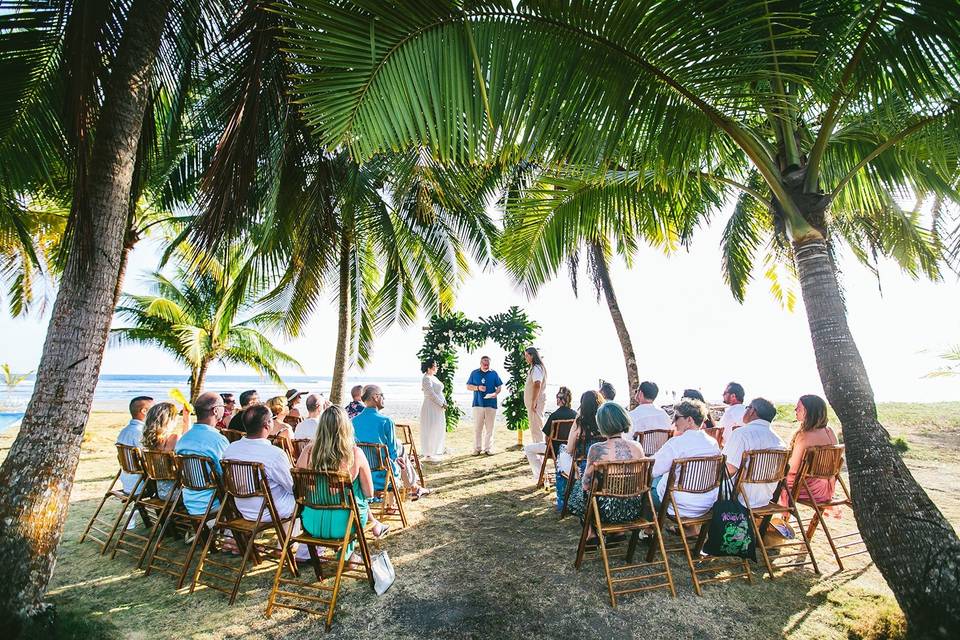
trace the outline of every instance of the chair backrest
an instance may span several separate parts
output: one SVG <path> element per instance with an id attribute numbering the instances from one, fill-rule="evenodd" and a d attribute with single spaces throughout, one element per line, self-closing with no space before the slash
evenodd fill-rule
<path id="1" fill-rule="evenodd" d="M 672 490 L 689 493 L 707 493 L 718 488 L 726 475 L 726 460 L 725 456 L 718 454 L 713 456 L 679 458 L 674 460 L 671 467 L 670 475 L 673 479 Z"/>
<path id="2" fill-rule="evenodd" d="M 378 443 L 365 443 L 357 442 L 356 444 L 364 454 L 370 467 L 371 471 L 384 471 L 388 469 L 389 453 L 386 445 Z"/>
<path id="3" fill-rule="evenodd" d="M 412 427 L 408 424 L 397 423 L 399 424 L 395 424 L 395 433 L 398 441 L 405 445 L 413 444 Z"/>
<path id="4" fill-rule="evenodd" d="M 652 470 L 654 462 L 653 458 L 645 458 L 640 460 L 624 461 L 612 461 L 598 462 L 594 464 L 592 488 L 592 495 L 596 497 L 637 497 L 650 490 L 652 479 Z"/>
<path id="5" fill-rule="evenodd" d="M 221 432 L 231 443 L 237 441 L 241 439 L 245 436 L 245 432 L 237 430 L 227 428 L 222 430 Z"/>
<path id="6" fill-rule="evenodd" d="M 295 416 L 287 414 L 289 415 L 285 416 L 283 422 L 291 427 L 295 428 L 297 426 L 305 419 L 299 415 Z"/>
<path id="7" fill-rule="evenodd" d="M 789 455 L 789 451 L 782 449 L 761 449 L 744 451 L 737 479 L 739 484 L 761 484 L 778 482 L 786 478 Z"/>
<path id="8" fill-rule="evenodd" d="M 571 430 L 576 419 L 564 419 L 562 420 L 555 420 L 551 421 L 551 431 L 549 435 L 551 441 L 566 441 L 569 437 L 570 430 Z"/>
<path id="9" fill-rule="evenodd" d="M 706 434 L 715 440 L 719 443 L 722 437 L 723 429 L 722 427 L 707 427 L 702 429 Z"/>
<path id="10" fill-rule="evenodd" d="M 143 455 L 144 469 L 148 478 L 155 481 L 175 481 L 178 477 L 175 456 L 172 452 L 167 451 L 143 450 Z"/>
<path id="11" fill-rule="evenodd" d="M 187 489 L 200 491 L 201 490 L 216 489 L 220 487 L 215 465 L 212 459 L 206 456 L 189 454 L 176 455 L 176 459 L 181 485 Z"/>
<path id="12" fill-rule="evenodd" d="M 833 478 L 840 474 L 843 465 L 845 445 L 823 445 L 810 447 L 805 451 L 801 468 L 804 476 L 810 478 Z"/>
<path id="13" fill-rule="evenodd" d="M 266 497 L 269 489 L 265 481 L 265 475 L 263 463 L 229 460 L 222 460 L 224 491 L 235 498 Z"/>
<path id="14" fill-rule="evenodd" d="M 674 431 L 669 429 L 651 429 L 653 430 L 641 431 L 634 434 L 634 439 L 639 442 L 646 456 L 654 456 L 674 434 Z"/>
<path id="15" fill-rule="evenodd" d="M 293 448 L 294 458 L 295 462 L 299 458 L 302 452 L 306 447 L 312 440 L 308 438 L 296 438 L 298 439 L 293 439 L 291 443 Z"/>
<path id="16" fill-rule="evenodd" d="M 302 469 L 294 469 L 292 472 L 294 484 L 294 494 L 299 505 L 316 509 L 343 509 L 352 507 L 352 485 L 349 476 L 341 472 L 321 471 Z"/>
<path id="17" fill-rule="evenodd" d="M 134 474 L 143 474 L 143 457 L 140 449 L 129 445 L 117 444 L 118 459 L 121 468 L 124 472 Z"/>

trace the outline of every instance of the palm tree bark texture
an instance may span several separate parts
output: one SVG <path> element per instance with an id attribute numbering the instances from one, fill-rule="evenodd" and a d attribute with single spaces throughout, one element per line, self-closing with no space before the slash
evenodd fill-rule
<path id="1" fill-rule="evenodd" d="M 105 96 L 91 161 L 87 206 L 94 212 L 92 228 L 79 231 L 89 238 L 93 249 L 85 258 L 79 255 L 75 238 L 52 312 L 33 395 L 26 410 L 20 432 L 0 470 L 0 614 L 0 622 L 15 621 L 43 610 L 43 599 L 55 562 L 83 437 L 109 331 L 121 269 L 136 151 L 148 98 L 150 77 L 171 0 L 135 0 L 132 4 Z"/>
<path id="2" fill-rule="evenodd" d="M 622 350 L 627 374 L 629 405 L 632 410 L 635 404 L 634 395 L 640 383 L 636 356 L 630 335 L 623 316 L 618 304 L 610 275 L 606 257 L 599 243 L 591 242 L 590 247 L 597 277 L 605 298 Z"/>
<path id="3" fill-rule="evenodd" d="M 330 401 L 334 404 L 342 404 L 347 372 L 349 368 L 352 320 L 351 271 L 351 240 L 349 234 L 344 231 L 341 239 L 339 271 L 338 333 L 334 367 L 331 386 Z"/>

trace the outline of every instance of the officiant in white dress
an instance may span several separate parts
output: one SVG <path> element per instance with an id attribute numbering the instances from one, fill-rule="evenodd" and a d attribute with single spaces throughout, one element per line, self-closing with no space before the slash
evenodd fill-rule
<path id="1" fill-rule="evenodd" d="M 446 426 L 445 411 L 447 407 L 445 398 L 443 385 L 436 376 L 437 370 L 437 365 L 435 361 L 430 360 L 422 363 L 421 369 L 423 373 L 422 386 L 424 397 L 420 415 L 420 433 L 421 445 L 420 452 L 423 459 L 430 461 L 438 461 L 442 459 L 445 453 L 445 440 Z"/>

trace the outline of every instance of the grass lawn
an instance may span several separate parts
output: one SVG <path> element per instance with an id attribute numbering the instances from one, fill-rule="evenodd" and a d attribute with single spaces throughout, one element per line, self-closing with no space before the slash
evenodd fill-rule
<path id="1" fill-rule="evenodd" d="M 471 431 L 465 426 L 447 437 L 453 453 L 443 464 L 426 466 L 427 483 L 437 492 L 411 505 L 411 528 L 393 533 L 374 546 L 388 550 L 397 571 L 397 583 L 379 598 L 365 584 L 345 581 L 330 638 L 645 638 L 729 639 L 886 637 L 881 633 L 901 623 L 901 614 L 880 575 L 865 555 L 849 559 L 850 569 L 840 574 L 821 533 L 813 541 L 823 577 L 805 569 L 788 572 L 775 580 L 707 585 L 702 598 L 694 594 L 685 562 L 679 555 L 670 561 L 679 597 L 660 591 L 623 597 L 616 610 L 610 607 L 599 561 L 587 562 L 579 573 L 572 566 L 580 528 L 575 518 L 558 521 L 550 493 L 535 490 L 525 458 L 517 451 L 504 451 L 492 457 L 473 457 Z M 245 578 L 237 603 L 231 607 L 220 592 L 204 589 L 192 594 L 174 591 L 172 579 L 164 574 L 143 575 L 125 555 L 112 561 L 98 555 L 96 544 L 76 542 L 116 468 L 113 438 L 126 420 L 122 414 L 94 413 L 88 430 L 49 598 L 57 607 L 60 624 L 55 630 L 36 630 L 36 637 L 73 637 L 134 638 L 318 637 L 324 633 L 321 619 L 284 609 L 267 618 L 263 614 L 274 571 L 268 567 Z M 960 402 L 925 405 L 892 404 L 881 406 L 881 416 L 892 437 L 904 437 L 909 447 L 905 457 L 913 473 L 954 525 L 960 524 Z M 0 434 L 0 459 L 6 455 L 15 433 Z M 497 444 L 506 447 L 516 442 L 515 434 L 500 430 Z M 791 423 L 778 424 L 783 435 L 790 433 Z M 756 565 L 755 578 L 764 575 Z M 779 415 L 792 417 L 792 409 Z"/>

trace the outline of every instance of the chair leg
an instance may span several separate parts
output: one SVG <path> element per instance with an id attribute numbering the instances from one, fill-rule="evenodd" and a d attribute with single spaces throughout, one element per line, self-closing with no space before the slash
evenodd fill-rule
<path id="1" fill-rule="evenodd" d="M 588 533 L 590 528 L 590 519 L 593 508 L 593 502 L 591 498 L 587 505 L 587 512 L 583 520 L 582 529 L 574 565 L 577 570 L 579 570 L 581 566 L 586 550 L 586 545 L 588 537 Z"/>
<path id="2" fill-rule="evenodd" d="M 771 580 L 775 579 L 773 568 L 768 555 L 762 535 L 756 521 L 756 517 L 751 509 L 747 507 L 749 514 L 749 520 L 755 536 L 756 544 L 760 549 L 769 576 Z"/>
<path id="3" fill-rule="evenodd" d="M 196 568 L 194 573 L 189 592 L 193 593 L 197 585 L 203 566 L 205 560 L 211 545 L 216 536 L 220 521 L 226 506 L 227 500 L 225 497 L 218 510 L 212 527 L 211 527 L 206 539 Z"/>
<path id="4" fill-rule="evenodd" d="M 341 544 L 337 567 L 332 591 L 327 615 L 325 628 L 328 632 L 331 628 L 340 586 L 341 584 L 344 565 L 348 555 L 351 537 L 354 521 L 354 514 L 350 512 L 344 537 Z"/>
<path id="5" fill-rule="evenodd" d="M 425 487 L 427 486 L 426 483 L 422 468 L 421 460 L 418 452 L 414 444 L 411 442 L 410 446 L 411 452 L 411 456 L 413 459 L 419 478 L 420 482 L 420 486 Z"/>
<path id="6" fill-rule="evenodd" d="M 670 497 L 674 512 L 674 518 L 677 524 L 679 535 L 691 575 L 692 581 L 695 591 L 698 596 L 702 596 L 702 589 L 698 577 L 695 563 L 691 554 L 691 550 L 687 540 L 685 527 L 674 499 L 672 492 Z"/>
<path id="7" fill-rule="evenodd" d="M 273 585 L 270 592 L 268 600 L 268 604 L 264 615 L 269 618 L 272 614 L 283 570 L 287 562 L 288 558 L 287 552 L 293 537 L 292 535 L 281 542 L 281 556 L 274 576 Z M 319 581 L 319 566 L 317 562 L 315 566 Z M 315 556 L 315 552 L 311 547 L 311 556 Z M 252 545 L 255 535 L 250 540 Z M 292 560 L 295 566 L 296 561 Z"/>
<path id="8" fill-rule="evenodd" d="M 150 550 L 160 543 L 160 538 L 155 537 L 162 524 L 165 529 L 176 502 L 171 503 L 171 499 L 175 496 L 179 501 L 179 493 L 172 489 L 166 501 L 158 514 L 156 519 L 147 537 L 147 541 L 138 559 L 137 568 L 141 568 Z"/>
<path id="9" fill-rule="evenodd" d="M 108 499 L 112 496 L 112 492 L 116 484 L 120 477 L 121 472 L 118 472 L 115 476 L 112 482 L 105 493 L 102 499 L 89 521 L 79 540 L 79 543 L 83 543 L 85 539 Z"/>
<path id="10" fill-rule="evenodd" d="M 396 478 L 391 473 L 389 477 L 389 481 L 393 491 L 393 495 L 397 505 L 397 507 L 403 528 L 407 528 L 408 523 L 403 502 L 403 498 L 400 492 L 400 488 L 398 487 Z"/>
<path id="11" fill-rule="evenodd" d="M 137 492 L 143 485 L 142 476 L 135 484 L 127 498 L 122 504 L 121 509 L 116 518 L 109 534 L 101 550 L 100 555 L 105 555 L 110 543 L 126 513 L 129 509 L 131 512 L 124 523 L 124 530 L 127 525 L 132 514 L 133 510 L 130 506 L 134 503 Z"/>
<path id="12" fill-rule="evenodd" d="M 569 512 L 568 506 L 570 497 L 572 493 L 572 488 L 578 474 L 576 461 L 572 461 L 569 473 L 567 475 L 567 484 L 564 491 L 563 505 L 561 511 L 560 520 L 564 519 Z"/>
<path id="13" fill-rule="evenodd" d="M 602 527 L 602 523 L 598 505 L 592 509 L 596 535 L 597 535 L 601 559 L 603 564 L 605 576 L 612 607 L 616 608 L 617 603 L 612 581 L 612 575 L 609 564 L 609 560 L 606 547 L 605 536 Z M 591 498 L 591 502 L 595 502 L 595 499 Z M 584 521 L 589 521 L 586 517 Z"/>
<path id="14" fill-rule="evenodd" d="M 798 526 L 798 532 L 809 555 L 811 563 L 816 574 L 821 574 L 809 540 L 806 534 L 802 520 L 800 516 L 798 507 L 788 493 L 787 495 L 788 503 L 790 506 L 790 512 L 795 519 Z"/>
<path id="15" fill-rule="evenodd" d="M 233 605 L 237 596 L 242 579 L 245 575 L 246 567 L 254 548 L 258 529 L 262 519 L 262 512 L 257 520 L 253 530 L 245 544 L 245 549 L 234 585 L 230 597 L 228 604 Z"/>
<path id="16" fill-rule="evenodd" d="M 676 591 L 669 563 L 669 561 L 663 540 L 662 530 L 658 516 L 654 508 L 652 496 L 648 490 L 647 495 L 652 514 L 654 529 L 654 534 L 656 538 L 662 558 L 670 590 L 673 597 L 676 598 Z"/>
<path id="17" fill-rule="evenodd" d="M 216 499 L 216 495 L 212 495 L 209 502 L 194 533 L 194 538 L 187 552 L 182 570 L 177 583 L 177 590 L 181 589 L 184 583 L 201 537 L 204 536 L 206 541 L 214 537 L 212 530 L 207 530 L 206 523 L 210 517 L 213 504 Z M 162 541 L 162 532 L 160 538 Z"/>

